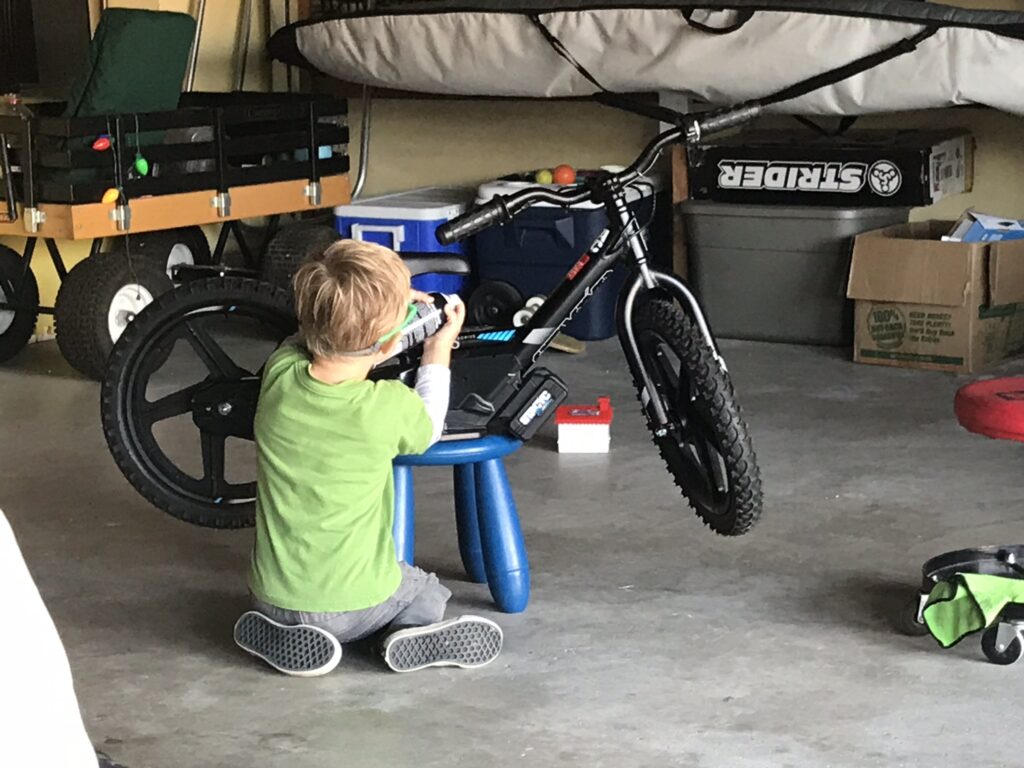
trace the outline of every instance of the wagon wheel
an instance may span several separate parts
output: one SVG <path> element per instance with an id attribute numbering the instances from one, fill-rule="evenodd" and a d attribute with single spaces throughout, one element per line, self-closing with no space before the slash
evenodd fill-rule
<path id="1" fill-rule="evenodd" d="M 261 279 L 291 292 L 291 279 L 299 265 L 334 242 L 340 239 L 340 234 L 332 227 L 318 223 L 302 222 L 281 227 L 271 239 L 263 255 L 260 270 Z"/>
<path id="2" fill-rule="evenodd" d="M 152 300 L 172 287 L 165 265 L 154 260 L 135 256 L 129 258 L 122 250 L 116 249 L 86 259 L 75 266 L 63 280 L 56 301 L 54 315 L 58 346 L 67 362 L 86 376 L 97 380 L 103 377 L 112 348 L 129 324 Z"/>
<path id="3" fill-rule="evenodd" d="M 23 259 L 19 254 L 10 248 L 0 245 L 0 302 L 16 304 L 18 309 L 0 309 L 0 363 L 11 359 L 27 345 L 35 329 L 38 313 L 39 294 L 35 277 L 31 270 L 25 272 Z"/>
<path id="4" fill-rule="evenodd" d="M 163 268 L 170 280 L 175 280 L 174 271 L 176 267 L 183 266 L 208 265 L 213 262 L 209 243 L 201 228 L 197 226 L 193 226 L 126 236 L 117 244 L 116 249 L 123 254 L 152 261 L 156 265 Z"/>

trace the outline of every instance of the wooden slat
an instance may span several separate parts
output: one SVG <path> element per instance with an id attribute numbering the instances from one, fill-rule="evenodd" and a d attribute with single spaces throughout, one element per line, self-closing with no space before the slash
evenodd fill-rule
<path id="1" fill-rule="evenodd" d="M 314 210 L 305 197 L 306 179 L 238 187 L 231 189 L 231 217 L 221 218 L 212 204 L 216 191 L 210 190 L 142 198 L 131 201 L 131 234 L 196 225 L 222 223 L 230 220 L 262 217 L 276 214 Z M 123 235 L 110 216 L 115 206 L 111 204 L 96 203 L 77 205 L 40 204 L 40 209 L 47 215 L 36 236 L 63 239 L 81 240 Z M 322 178 L 323 202 L 315 209 L 330 208 L 350 202 L 350 184 L 347 174 Z M 0 235 L 26 236 L 23 220 L 11 223 L 0 223 Z"/>
<path id="2" fill-rule="evenodd" d="M 673 257 L 673 272 L 684 278 L 688 276 L 688 256 L 687 252 L 685 227 L 679 204 L 689 198 L 688 167 L 688 160 L 686 150 L 683 145 L 677 144 L 672 147 L 671 154 L 672 184 L 672 235 Z"/>

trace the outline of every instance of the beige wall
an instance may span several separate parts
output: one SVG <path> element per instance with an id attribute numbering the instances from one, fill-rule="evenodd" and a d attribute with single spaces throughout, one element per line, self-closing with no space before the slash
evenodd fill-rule
<path id="1" fill-rule="evenodd" d="M 918 220 L 930 218 L 955 219 L 967 208 L 1012 218 L 1024 218 L 1024 141 L 1024 122 L 1021 118 L 990 110 L 971 108 L 965 108 L 867 119 L 862 122 L 865 127 L 918 127 L 922 128 L 961 127 L 971 131 L 976 142 L 974 190 L 968 194 L 955 195 L 929 207 L 916 209 L 912 213 L 912 219 Z"/>
<path id="2" fill-rule="evenodd" d="M 428 185 L 476 183 L 512 172 L 567 163 L 576 167 L 598 167 L 605 164 L 628 162 L 656 131 L 653 122 L 588 102 L 563 102 L 384 100 L 373 103 L 369 173 L 364 196 Z M 356 99 L 350 117 L 353 133 L 350 147 L 355 171 L 358 152 L 360 113 Z"/>

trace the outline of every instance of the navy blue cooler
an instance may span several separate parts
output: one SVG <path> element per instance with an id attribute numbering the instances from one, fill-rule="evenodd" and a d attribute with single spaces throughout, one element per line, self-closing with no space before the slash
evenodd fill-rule
<path id="1" fill-rule="evenodd" d="M 473 203 L 473 189 L 453 187 L 428 187 L 405 192 L 369 198 L 334 208 L 337 229 L 343 237 L 382 245 L 399 253 L 406 252 L 469 255 L 463 242 L 442 247 L 438 242 L 435 233 L 438 226 L 464 213 Z M 467 286 L 467 276 L 438 273 L 427 273 L 413 278 L 413 286 L 418 290 L 451 294 L 463 294 Z"/>
<path id="2" fill-rule="evenodd" d="M 482 302 L 524 302 L 532 296 L 550 294 L 583 253 L 587 251 L 608 223 L 606 214 L 598 204 L 584 203 L 569 209 L 543 205 L 534 206 L 519 213 L 511 223 L 491 228 L 475 236 L 476 274 L 480 286 L 470 300 L 470 313 Z M 616 335 L 615 310 L 618 294 L 629 272 L 621 264 L 599 287 L 580 311 L 563 329 L 568 335 L 581 340 L 599 340 Z M 642 192 L 630 190 L 631 206 L 643 226 L 653 216 L 656 185 Z M 522 182 L 497 182 L 480 186 L 477 203 L 485 202 L 496 194 L 510 194 L 533 184 Z M 493 316 L 504 314 L 493 307 Z"/>

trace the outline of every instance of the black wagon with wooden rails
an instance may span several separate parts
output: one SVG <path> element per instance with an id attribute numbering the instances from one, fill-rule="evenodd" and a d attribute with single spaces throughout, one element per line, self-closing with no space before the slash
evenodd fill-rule
<path id="1" fill-rule="evenodd" d="M 187 93 L 176 110 L 81 117 L 48 117 L 45 107 L 31 109 L 16 101 L 0 106 L 0 237 L 25 237 L 21 251 L 0 244 L 0 363 L 13 357 L 31 340 L 39 313 L 54 313 L 57 341 L 66 360 L 86 375 L 101 378 L 113 343 L 136 314 L 189 268 L 225 269 L 225 249 L 233 235 L 244 262 L 243 269 L 271 278 L 299 259 L 308 247 L 336 236 L 328 225 L 303 218 L 349 201 L 346 101 L 299 94 Z M 54 307 L 40 305 L 38 287 L 31 266 L 42 242 L 62 283 Z M 60 241 L 91 241 L 89 256 L 68 271 L 59 246 Z M 202 226 L 220 227 L 212 250 Z M 257 218 L 259 228 L 244 225 Z"/>

